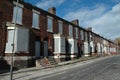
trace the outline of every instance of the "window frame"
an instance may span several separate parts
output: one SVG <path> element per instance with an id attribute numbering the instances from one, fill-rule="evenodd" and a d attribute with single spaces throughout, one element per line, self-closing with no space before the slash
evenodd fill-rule
<path id="1" fill-rule="evenodd" d="M 80 34 L 81 38 L 80 36 L 81 40 L 84 40 L 85 36 L 84 38 L 84 30 L 80 30 Z"/>
<path id="2" fill-rule="evenodd" d="M 58 21 L 58 32 L 59 34 L 63 34 L 63 22 L 59 20 Z"/>
<path id="3" fill-rule="evenodd" d="M 73 26 L 71 25 L 69 25 L 69 36 L 73 37 Z"/>
<path id="4" fill-rule="evenodd" d="M 40 12 L 33 9 L 32 12 L 33 12 L 32 21 L 32 28 L 39 29 L 41 28 L 39 26 L 40 22 L 40 18 L 39 20 L 40 17 Z M 36 24 L 34 22 L 34 18 L 36 23 L 36 19 L 37 20 L 38 20 L 37 23 L 38 22 L 36 27 Z M 39 18 L 35 19 L 36 18 L 35 16 L 37 15 L 37 16 Z M 35 15 L 34 16 L 34 14 L 35 14 Z"/>
<path id="5" fill-rule="evenodd" d="M 14 1 L 13 4 L 14 4 L 13 11 L 13 17 L 12 22 L 14 23 L 21 24 L 22 26 L 23 14 L 23 10 L 24 6 L 21 4 Z M 21 13 L 19 13 L 20 10 L 18 9 L 21 9 Z M 18 18 L 19 16 L 20 18 Z M 16 18 L 16 22 L 15 20 Z M 17 13 L 17 14 L 16 15 L 16 13 Z M 19 15 L 18 16 L 18 14 L 19 14 Z M 20 16 L 21 16 L 22 17 L 20 17 Z M 19 19 L 20 19 L 20 20 L 19 21 Z"/>
<path id="6" fill-rule="evenodd" d="M 78 39 L 78 28 L 76 26 L 75 30 L 76 28 L 76 39 Z"/>
<path id="7" fill-rule="evenodd" d="M 47 16 L 47 30 L 48 32 L 53 32 L 53 17 L 50 16 Z M 51 22 L 49 23 L 49 20 L 51 20 Z M 50 26 L 51 28 L 49 28 Z M 49 25 L 50 24 L 50 25 Z"/>

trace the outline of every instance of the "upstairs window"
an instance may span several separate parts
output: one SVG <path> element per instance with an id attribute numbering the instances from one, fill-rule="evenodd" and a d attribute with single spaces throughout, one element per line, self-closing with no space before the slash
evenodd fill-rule
<path id="1" fill-rule="evenodd" d="M 18 5 L 15 1 L 14 4 L 15 5 L 13 11 L 13 23 L 17 22 L 15 23 L 19 24 L 22 24 L 22 20 L 23 10 L 23 5 L 19 4 Z M 17 6 L 16 7 L 16 5 L 17 5 Z"/>
<path id="2" fill-rule="evenodd" d="M 35 10 L 33 10 L 33 15 L 32 28 L 40 29 L 39 28 L 39 18 L 40 12 L 39 12 Z"/>
<path id="3" fill-rule="evenodd" d="M 84 40 L 84 33 L 82 29 L 80 32 L 81 38 L 81 40 Z"/>
<path id="4" fill-rule="evenodd" d="M 52 32 L 53 32 L 53 18 L 49 16 L 48 15 L 47 26 L 47 31 Z"/>
<path id="5" fill-rule="evenodd" d="M 85 41 L 88 41 L 88 34 L 89 33 L 85 32 Z"/>
<path id="6" fill-rule="evenodd" d="M 58 21 L 58 24 L 59 30 L 58 30 L 61 35 L 63 32 L 63 28 L 62 24 L 63 26 L 62 21 Z"/>
<path id="7" fill-rule="evenodd" d="M 72 25 L 69 25 L 69 36 L 73 36 L 73 29 Z"/>
<path id="8" fill-rule="evenodd" d="M 76 39 L 78 39 L 78 28 L 76 28 Z"/>
<path id="9" fill-rule="evenodd" d="M 89 34 L 90 39 L 89 37 L 90 41 L 93 41 L 93 37 L 92 33 L 89 33 Z"/>

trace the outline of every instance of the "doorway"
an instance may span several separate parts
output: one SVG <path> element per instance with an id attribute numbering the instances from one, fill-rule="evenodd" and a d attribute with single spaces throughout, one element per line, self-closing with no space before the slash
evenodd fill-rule
<path id="1" fill-rule="evenodd" d="M 41 46 L 39 38 L 36 38 L 35 45 L 35 57 L 37 58 L 41 56 L 40 53 Z"/>
<path id="2" fill-rule="evenodd" d="M 44 57 L 48 57 L 48 41 L 44 41 Z"/>

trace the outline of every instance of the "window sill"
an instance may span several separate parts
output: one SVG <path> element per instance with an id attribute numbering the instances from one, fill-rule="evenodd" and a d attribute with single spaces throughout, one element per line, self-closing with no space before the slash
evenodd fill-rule
<path id="1" fill-rule="evenodd" d="M 53 31 L 47 30 L 47 32 L 53 33 Z"/>
<path id="2" fill-rule="evenodd" d="M 32 26 L 33 29 L 38 29 L 39 30 L 41 28 Z"/>
<path id="3" fill-rule="evenodd" d="M 21 23 L 17 23 L 17 21 L 16 24 L 21 25 L 24 25 Z M 16 23 L 14 21 L 13 21 L 12 22 L 14 25 Z"/>

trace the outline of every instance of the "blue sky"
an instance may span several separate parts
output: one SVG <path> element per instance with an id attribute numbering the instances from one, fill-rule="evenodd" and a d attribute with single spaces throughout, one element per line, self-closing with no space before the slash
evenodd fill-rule
<path id="1" fill-rule="evenodd" d="M 101 35 L 102 36 L 107 37 L 109 39 L 113 39 L 119 37 L 120 37 L 120 0 L 25 0 L 23 1 L 28 2 L 36 6 L 45 10 L 49 9 L 48 8 L 53 6 L 56 7 L 56 11 L 57 13 L 56 15 L 65 19 L 66 20 L 70 21 L 75 19 L 79 19 L 79 22 L 80 26 L 85 27 L 83 28 L 92 27 L 93 29 L 93 31 Z"/>

